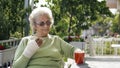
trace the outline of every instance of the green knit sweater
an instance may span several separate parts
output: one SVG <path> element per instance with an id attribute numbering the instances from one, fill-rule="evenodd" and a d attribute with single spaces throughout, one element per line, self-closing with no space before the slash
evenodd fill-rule
<path id="1" fill-rule="evenodd" d="M 21 41 L 16 51 L 13 63 L 13 68 L 63 68 L 64 66 L 63 56 L 64 57 L 74 58 L 73 57 L 74 51 L 76 48 L 72 46 L 68 43 L 63 40 L 59 37 L 58 36 L 50 35 L 47 37 L 43 38 L 43 43 L 37 51 L 30 59 L 26 57 L 22 54 L 26 46 L 28 41 L 30 41 L 27 39 L 32 39 L 36 37 L 34 36 L 31 35 L 31 36 L 24 37 Z"/>

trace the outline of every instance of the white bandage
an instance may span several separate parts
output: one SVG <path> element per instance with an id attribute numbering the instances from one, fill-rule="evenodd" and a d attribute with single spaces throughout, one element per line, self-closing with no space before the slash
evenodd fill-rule
<path id="1" fill-rule="evenodd" d="M 29 40 L 25 49 L 23 52 L 23 55 L 29 58 L 30 58 L 34 55 L 32 54 L 36 54 L 35 53 L 39 47 L 35 40 Z"/>

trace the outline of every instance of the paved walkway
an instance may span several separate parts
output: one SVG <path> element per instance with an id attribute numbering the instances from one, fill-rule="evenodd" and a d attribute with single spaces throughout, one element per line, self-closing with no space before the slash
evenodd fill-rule
<path id="1" fill-rule="evenodd" d="M 71 59 L 69 60 L 70 62 L 71 63 L 67 65 L 70 66 L 70 64 L 72 64 L 71 67 L 68 68 L 120 68 L 120 56 L 96 56 L 94 57 L 86 57 L 85 59 L 85 63 L 81 65 L 77 65 L 74 63 L 75 61 Z M 69 67 L 64 67 L 67 68 Z"/>
<path id="2" fill-rule="evenodd" d="M 94 57 L 87 57 L 86 60 L 87 65 L 88 63 L 88 68 L 120 68 L 120 56 L 98 56 Z"/>
<path id="3" fill-rule="evenodd" d="M 88 68 L 120 68 L 120 62 L 115 62 L 103 61 L 104 62 L 96 61 L 88 61 L 85 63 L 88 63 Z"/>

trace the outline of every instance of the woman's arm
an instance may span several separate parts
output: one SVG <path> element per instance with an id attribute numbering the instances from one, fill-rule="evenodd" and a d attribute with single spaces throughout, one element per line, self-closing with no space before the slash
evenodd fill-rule
<path id="1" fill-rule="evenodd" d="M 66 42 L 60 38 L 59 37 L 60 43 L 60 44 L 62 52 L 65 56 L 66 57 L 72 58 L 75 59 L 75 60 L 77 64 L 82 63 L 83 63 L 84 59 L 84 51 L 81 50 L 81 49 L 74 47 L 70 44 Z"/>
<path id="2" fill-rule="evenodd" d="M 29 39 L 23 38 L 19 44 L 17 49 L 15 53 L 15 56 L 13 62 L 12 68 L 26 68 L 27 64 L 28 64 L 29 58 L 26 57 L 22 54 L 27 44 L 28 40 Z"/>
<path id="3" fill-rule="evenodd" d="M 21 41 L 17 49 L 15 54 L 15 57 L 14 57 L 13 68 L 26 68 L 28 64 L 28 62 L 30 61 L 30 59 L 36 52 L 39 49 L 39 46 L 42 44 L 42 39 L 29 39 L 29 37 L 21 40 Z M 28 39 L 29 39 L 29 40 Z"/>
<path id="4" fill-rule="evenodd" d="M 79 49 L 72 46 L 72 45 L 66 42 L 59 37 L 58 36 L 58 40 L 60 45 L 61 53 L 66 57 L 70 58 L 74 58 L 74 51 L 77 49 Z"/>

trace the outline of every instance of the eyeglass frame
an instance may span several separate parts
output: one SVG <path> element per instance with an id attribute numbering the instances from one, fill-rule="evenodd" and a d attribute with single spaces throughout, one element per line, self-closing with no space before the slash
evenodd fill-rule
<path id="1" fill-rule="evenodd" d="M 50 21 L 46 21 L 46 22 L 41 21 L 41 22 L 36 23 L 38 22 L 36 22 L 34 23 L 40 26 L 46 26 L 44 25 L 50 26 L 52 23 Z"/>

